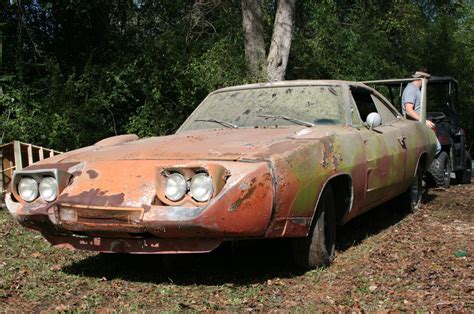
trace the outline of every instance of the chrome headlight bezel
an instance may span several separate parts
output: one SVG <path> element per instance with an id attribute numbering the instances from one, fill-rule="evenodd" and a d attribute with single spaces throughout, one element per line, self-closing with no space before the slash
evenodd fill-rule
<path id="1" fill-rule="evenodd" d="M 199 202 L 205 202 L 209 201 L 212 197 L 214 192 L 214 185 L 211 176 L 207 173 L 202 172 L 197 174 L 193 176 L 190 182 L 189 195 L 195 200 Z"/>
<path id="2" fill-rule="evenodd" d="M 175 172 L 168 175 L 165 180 L 164 185 L 164 193 L 167 198 L 172 201 L 176 202 L 183 199 L 187 192 L 187 182 L 185 178 L 180 172 Z"/>
<path id="3" fill-rule="evenodd" d="M 38 201 L 49 202 L 54 202 L 59 196 L 62 190 L 69 184 L 70 184 L 72 175 L 65 171 L 58 169 L 51 169 L 19 170 L 14 172 L 11 185 L 12 197 L 18 201 L 31 202 L 38 200 Z M 20 195 L 19 186 L 20 181 L 25 178 L 31 178 L 36 182 L 38 190 L 36 197 L 33 201 L 29 201 L 25 199 Z M 41 195 L 40 190 L 40 185 L 43 179 L 50 177 L 54 179 L 56 184 L 56 194 L 54 198 L 50 197 L 43 198 L 45 194 Z"/>
<path id="4" fill-rule="evenodd" d="M 153 205 L 193 207 L 199 207 L 206 206 L 206 203 L 211 202 L 212 198 L 217 196 L 223 188 L 227 179 L 230 175 L 230 171 L 220 164 L 208 163 L 203 163 L 197 164 L 189 163 L 177 165 L 171 165 L 167 167 L 157 167 L 156 173 L 157 177 L 155 182 L 156 192 L 156 197 L 153 201 Z M 173 197 L 166 190 L 168 177 L 172 175 L 177 175 L 176 172 L 183 177 L 186 183 L 186 192 L 181 198 Z M 182 193 L 184 190 L 184 182 L 182 182 Z"/>

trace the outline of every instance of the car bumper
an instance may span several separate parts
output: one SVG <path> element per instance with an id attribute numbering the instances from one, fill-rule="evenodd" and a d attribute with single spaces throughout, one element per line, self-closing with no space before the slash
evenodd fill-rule
<path id="1" fill-rule="evenodd" d="M 60 247 L 106 252 L 155 253 L 172 253 L 205 252 L 213 250 L 224 240 L 230 238 L 252 238 L 264 236 L 271 218 L 273 205 L 273 182 L 268 164 L 261 163 L 251 165 L 252 170 L 242 175 L 231 177 L 220 193 L 205 206 L 197 207 L 187 207 L 156 205 L 143 205 L 139 207 L 123 206 L 104 206 L 93 204 L 66 203 L 59 198 L 57 202 L 48 204 L 42 203 L 17 203 L 10 193 L 6 194 L 7 207 L 13 216 L 26 227 L 40 231 L 49 242 Z"/>

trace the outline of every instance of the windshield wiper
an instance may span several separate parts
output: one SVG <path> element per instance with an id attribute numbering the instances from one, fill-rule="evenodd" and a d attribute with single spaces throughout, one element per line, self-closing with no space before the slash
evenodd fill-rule
<path id="1" fill-rule="evenodd" d="M 219 120 L 213 119 L 197 119 L 196 122 L 210 122 L 217 123 L 224 126 L 228 128 L 232 128 L 237 129 L 238 127 L 237 125 L 227 122 Z"/>
<path id="2" fill-rule="evenodd" d="M 268 119 L 268 118 L 275 119 L 283 119 L 297 124 L 302 125 L 309 127 L 314 127 L 315 125 L 315 124 L 305 121 L 289 117 L 280 115 L 272 115 L 265 114 L 256 116 L 261 117 Z"/>

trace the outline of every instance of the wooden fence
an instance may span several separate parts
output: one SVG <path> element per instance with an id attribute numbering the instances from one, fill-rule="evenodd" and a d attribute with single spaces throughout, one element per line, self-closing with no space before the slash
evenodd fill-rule
<path id="1" fill-rule="evenodd" d="M 18 141 L 12 141 L 12 142 L 0 145 L 0 205 L 3 201 L 3 196 L 12 178 L 14 170 L 20 170 L 34 163 L 61 153 L 57 151 L 39 146 L 25 143 Z"/>

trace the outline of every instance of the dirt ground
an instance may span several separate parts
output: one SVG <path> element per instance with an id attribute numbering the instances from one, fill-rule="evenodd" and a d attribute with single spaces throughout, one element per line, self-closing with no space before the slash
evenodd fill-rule
<path id="1" fill-rule="evenodd" d="M 338 249 L 335 263 L 327 268 L 302 273 L 293 265 L 288 241 L 264 241 L 242 242 L 237 245 L 227 245 L 210 254 L 180 256 L 172 258 L 137 255 L 110 255 L 75 252 L 53 248 L 37 233 L 23 228 L 13 221 L 5 209 L 0 211 L 0 312 L 11 310 L 36 311 L 96 310 L 101 311 L 123 310 L 212 311 L 333 310 L 395 310 L 474 311 L 474 184 L 428 191 L 421 210 L 413 214 L 407 214 L 394 203 L 371 211 L 338 230 Z"/>

